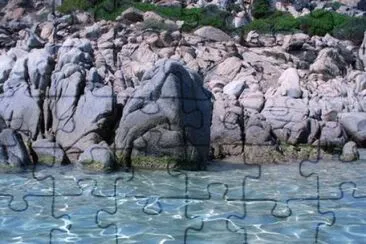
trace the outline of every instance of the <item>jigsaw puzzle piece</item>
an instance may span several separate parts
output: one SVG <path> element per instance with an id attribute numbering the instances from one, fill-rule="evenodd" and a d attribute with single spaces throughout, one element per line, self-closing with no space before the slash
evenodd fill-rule
<path id="1" fill-rule="evenodd" d="M 26 196 L 52 197 L 54 193 L 54 180 L 51 178 L 47 178 L 43 180 L 39 180 L 33 177 L 32 173 L 28 173 L 18 174 L 14 174 L 4 175 L 0 180 L 0 197 L 8 200 L 8 206 L 11 210 L 16 211 L 25 211 L 28 207 L 28 203 L 26 200 Z"/>
<path id="2" fill-rule="evenodd" d="M 131 197 L 125 198 L 121 197 L 116 199 L 115 209 L 111 211 L 104 209 L 99 210 L 97 216 L 97 221 L 100 228 L 105 229 L 105 233 L 114 233 L 114 235 L 108 234 L 111 241 L 114 237 L 116 243 L 182 243 L 184 238 L 184 230 L 189 227 L 190 221 L 189 219 L 185 218 L 185 205 L 188 204 L 184 199 L 160 199 L 157 207 L 157 199 L 153 198 Z"/>
<path id="3" fill-rule="evenodd" d="M 304 177 L 299 174 L 300 163 L 295 163 L 298 167 L 290 166 L 285 164 L 281 165 L 267 165 L 261 168 L 260 176 L 257 178 L 251 178 L 247 179 L 244 190 L 245 200 L 258 201 L 272 201 L 276 203 L 272 211 L 272 215 L 280 217 L 288 217 L 290 214 L 290 210 L 287 205 L 288 199 L 300 199 L 317 198 L 317 180 Z M 281 175 L 281 179 L 278 179 L 278 175 Z M 284 175 L 283 172 L 287 172 Z"/>
<path id="4" fill-rule="evenodd" d="M 1 238 L 0 243 L 52 243 L 52 236 L 60 232 L 67 232 L 69 227 L 69 219 L 67 215 L 62 215 L 57 218 L 54 214 L 53 203 L 54 201 L 53 196 L 26 196 L 25 200 L 27 203 L 27 208 L 10 212 L 8 206 L 8 201 L 6 198 L 0 197 L 0 220 L 1 224 L 0 229 L 0 234 Z"/>
<path id="5" fill-rule="evenodd" d="M 339 191 L 341 192 L 341 196 L 337 198 L 322 199 L 320 203 L 321 209 L 324 209 L 334 211 L 336 217 L 335 222 L 332 226 L 320 230 L 318 237 L 319 242 L 332 243 L 363 243 L 366 239 L 366 214 L 364 210 L 366 209 L 366 195 L 358 195 L 358 186 L 353 182 L 344 182 L 339 185 Z"/>
<path id="6" fill-rule="evenodd" d="M 54 207 L 55 216 L 61 216 L 67 214 L 70 218 L 70 227 L 67 232 L 59 233 L 53 237 L 56 240 L 66 240 L 78 243 L 100 243 L 104 237 L 102 234 L 95 217 L 98 210 L 102 208 L 109 210 L 114 208 L 115 201 L 114 197 L 99 195 L 95 191 L 97 184 L 97 180 L 90 178 L 86 178 L 84 179 L 78 180 L 78 184 L 82 191 L 79 195 L 69 196 L 59 195 L 55 196 Z"/>
<path id="7" fill-rule="evenodd" d="M 363 173 L 366 169 L 366 164 L 360 160 L 358 161 L 346 163 L 339 161 L 329 161 L 322 160 L 313 162 L 309 161 L 304 161 L 300 166 L 300 172 L 303 176 L 308 178 L 314 180 L 318 177 L 320 186 L 319 189 L 319 193 L 320 199 L 337 198 L 341 196 L 342 194 L 339 188 L 339 184 L 343 182 L 347 182 L 351 179 L 357 186 L 357 191 L 359 195 L 366 195 L 366 184 L 364 184 L 364 177 Z"/>

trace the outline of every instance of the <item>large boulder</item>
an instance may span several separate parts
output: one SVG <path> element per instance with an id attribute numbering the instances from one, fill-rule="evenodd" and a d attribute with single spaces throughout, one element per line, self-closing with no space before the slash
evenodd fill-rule
<path id="1" fill-rule="evenodd" d="M 31 160 L 26 147 L 19 133 L 11 129 L 4 129 L 0 134 L 0 168 L 15 168 L 24 167 L 31 164 Z"/>
<path id="2" fill-rule="evenodd" d="M 300 98 L 302 94 L 302 92 L 300 86 L 300 79 L 297 70 L 294 68 L 289 68 L 283 72 L 278 81 L 280 85 L 278 89 L 278 93 L 283 96 L 288 96 L 294 98 Z"/>
<path id="3" fill-rule="evenodd" d="M 244 134 L 243 127 L 244 123 L 243 118 L 243 110 L 238 101 L 230 99 L 227 97 L 219 93 L 215 95 L 215 100 L 213 108 L 213 113 L 211 129 L 211 136 L 212 146 L 214 150 L 214 156 L 217 157 L 230 156 L 228 155 L 236 156 L 241 154 L 243 149 L 243 142 Z"/>
<path id="4" fill-rule="evenodd" d="M 333 48 L 323 48 L 319 53 L 317 58 L 314 63 L 310 66 L 310 71 L 314 73 L 318 73 L 322 74 L 326 77 L 330 77 L 341 76 L 345 75 L 348 64 L 345 59 L 340 53 L 340 50 Z"/>
<path id="5" fill-rule="evenodd" d="M 261 113 L 271 125 L 274 133 L 281 141 L 287 142 L 291 144 L 302 143 L 306 143 L 309 133 L 309 120 L 308 122 L 309 111 L 306 104 L 301 100 L 288 97 L 271 97 L 266 100 L 265 105 Z"/>
<path id="6" fill-rule="evenodd" d="M 141 86 L 137 88 L 135 92 L 127 102 L 123 111 L 123 115 L 116 133 L 115 144 L 120 156 L 127 167 L 131 167 L 132 162 L 131 160 L 132 154 L 139 156 L 167 156 L 176 159 L 180 162 L 191 162 L 195 168 L 203 168 L 208 157 L 210 142 L 210 128 L 212 112 L 211 94 L 203 88 L 203 82 L 198 74 L 184 68 L 180 63 L 170 60 L 160 60 L 154 68 L 145 74 L 142 80 Z"/>
<path id="7" fill-rule="evenodd" d="M 220 42 L 227 42 L 231 40 L 231 37 L 227 34 L 221 30 L 214 27 L 208 26 L 204 26 L 195 31 L 194 34 L 203 38 L 209 40 Z"/>
<path id="8" fill-rule="evenodd" d="M 7 89 L 4 93 L 0 95 L 0 115 L 7 121 L 10 128 L 17 130 L 28 137 L 34 139 L 36 138 L 39 132 L 40 127 L 41 109 L 37 101 L 39 96 L 36 90 L 30 89 L 28 85 L 23 81 L 14 87 Z"/>
<path id="9" fill-rule="evenodd" d="M 115 169 L 116 169 L 117 165 L 114 154 L 113 153 L 105 142 L 100 142 L 102 143 L 92 145 L 85 150 L 80 156 L 78 162 L 79 165 L 83 168 L 87 170 L 95 172 L 96 171 L 109 171 Z"/>
<path id="10" fill-rule="evenodd" d="M 112 87 L 103 84 L 101 79 L 87 79 L 88 68 L 91 66 L 93 52 L 90 45 L 90 42 L 84 39 L 69 39 L 64 42 L 63 46 L 59 49 L 58 58 L 59 61 L 56 66 L 56 70 L 52 76 L 52 80 L 48 95 L 45 104 L 46 108 L 45 121 L 46 129 L 54 132 L 58 143 L 67 151 L 71 151 L 82 152 L 91 145 L 96 144 L 103 140 L 110 141 L 112 136 L 112 131 L 114 127 L 116 102 L 114 98 Z"/>
<path id="11" fill-rule="evenodd" d="M 342 125 L 345 129 L 350 138 L 356 142 L 362 145 L 366 145 L 366 113 L 364 112 L 351 112 L 347 113 L 342 113 L 338 114 L 340 121 Z"/>
<path id="12" fill-rule="evenodd" d="M 340 157 L 340 159 L 344 162 L 349 162 L 354 161 L 359 159 L 359 153 L 357 148 L 357 144 L 355 142 L 351 141 L 349 141 L 343 146 L 342 153 Z"/>
<path id="13" fill-rule="evenodd" d="M 58 143 L 48 139 L 41 139 L 36 141 L 32 144 L 32 148 L 33 150 L 36 154 L 38 159 L 37 163 L 53 166 L 58 166 L 67 164 L 70 162 L 66 155 L 64 151 Z"/>

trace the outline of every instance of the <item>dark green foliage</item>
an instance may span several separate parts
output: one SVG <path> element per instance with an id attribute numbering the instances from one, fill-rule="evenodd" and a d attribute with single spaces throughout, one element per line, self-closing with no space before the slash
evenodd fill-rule
<path id="1" fill-rule="evenodd" d="M 252 7 L 252 14 L 255 19 L 264 18 L 270 16 L 272 13 L 270 2 L 269 0 L 254 0 Z"/>
<path id="2" fill-rule="evenodd" d="M 259 19 L 253 21 L 249 24 L 244 27 L 244 33 L 247 33 L 252 30 L 255 30 L 260 33 L 292 33 L 298 31 L 299 27 L 299 23 L 292 15 L 283 12 L 277 11 L 271 15 L 267 18 Z"/>
<path id="3" fill-rule="evenodd" d="M 333 15 L 331 12 L 322 10 L 316 10 L 312 12 L 312 13 L 301 18 L 299 18 L 301 31 L 302 30 L 311 35 L 317 35 L 322 36 L 328 33 L 331 33 L 334 27 L 334 22 Z"/>
<path id="4" fill-rule="evenodd" d="M 353 41 L 357 45 L 361 44 L 364 36 L 364 32 L 366 31 L 366 17 L 361 17 L 363 18 L 350 18 L 345 21 L 346 22 L 335 27 L 332 33 L 334 37 L 338 38 L 339 39 L 345 39 Z"/>
<path id="5" fill-rule="evenodd" d="M 58 8 L 59 11 L 63 13 L 70 13 L 76 10 L 86 10 L 92 7 L 93 3 L 87 0 L 65 0 L 62 5 Z"/>

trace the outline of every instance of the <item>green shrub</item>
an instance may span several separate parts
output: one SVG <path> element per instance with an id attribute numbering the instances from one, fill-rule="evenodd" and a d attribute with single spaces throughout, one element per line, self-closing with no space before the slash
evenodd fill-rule
<path id="1" fill-rule="evenodd" d="M 58 10 L 62 13 L 70 13 L 76 10 L 86 10 L 92 7 L 92 2 L 91 2 L 87 0 L 65 0 L 62 4 L 62 5 L 58 7 Z"/>
<path id="2" fill-rule="evenodd" d="M 252 7 L 252 14 L 255 19 L 263 18 L 267 17 L 272 14 L 272 12 L 270 2 L 269 0 L 254 0 Z"/>
<path id="3" fill-rule="evenodd" d="M 315 10 L 310 14 L 303 17 L 299 18 L 301 30 L 308 34 L 313 35 L 317 35 L 322 36 L 328 33 L 331 33 L 334 27 L 334 24 L 333 15 L 331 12 L 323 10 Z"/>
<path id="4" fill-rule="evenodd" d="M 366 31 L 366 17 L 361 17 L 363 18 L 350 18 L 344 23 L 335 27 L 332 33 L 334 37 L 338 38 L 339 39 L 344 39 L 353 41 L 354 43 L 358 45 L 362 43 L 364 35 L 364 31 Z"/>
<path id="5" fill-rule="evenodd" d="M 293 32 L 298 31 L 300 26 L 299 23 L 296 18 L 294 18 L 291 14 L 278 11 L 269 17 L 269 19 L 273 24 L 273 31 L 277 33 L 278 32 Z"/>

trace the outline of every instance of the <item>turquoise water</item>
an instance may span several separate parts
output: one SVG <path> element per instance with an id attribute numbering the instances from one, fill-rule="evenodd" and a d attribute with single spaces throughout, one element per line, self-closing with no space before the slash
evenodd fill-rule
<path id="1" fill-rule="evenodd" d="M 111 174 L 86 174 L 72 168 L 48 168 L 20 174 L 0 174 L 0 243 L 82 243 L 246 243 L 345 243 L 366 243 L 366 161 L 362 160 L 351 163 L 344 163 L 334 160 L 315 163 L 307 162 L 282 165 L 249 166 L 238 163 L 212 163 L 206 172 L 147 171 L 137 170 L 133 173 L 120 172 Z"/>

